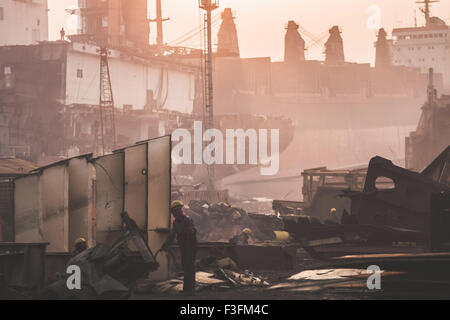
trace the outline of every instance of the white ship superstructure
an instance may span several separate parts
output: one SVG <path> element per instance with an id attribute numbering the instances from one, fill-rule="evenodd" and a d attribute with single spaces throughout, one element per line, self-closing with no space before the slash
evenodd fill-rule
<path id="1" fill-rule="evenodd" d="M 450 28 L 442 19 L 430 16 L 430 3 L 435 1 L 425 0 L 425 9 L 422 9 L 425 15 L 426 25 L 406 28 L 395 28 L 392 33 L 392 64 L 420 68 L 422 73 L 428 73 L 429 68 L 433 68 L 435 73 L 442 75 L 444 88 L 445 92 L 450 92 Z"/>

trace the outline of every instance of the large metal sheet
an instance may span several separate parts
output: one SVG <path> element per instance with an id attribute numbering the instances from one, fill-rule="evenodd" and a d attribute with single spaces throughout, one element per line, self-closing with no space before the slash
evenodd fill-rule
<path id="1" fill-rule="evenodd" d="M 147 164 L 147 143 L 126 148 L 124 149 L 125 157 L 125 191 L 124 195 L 125 199 L 124 206 L 125 210 L 132 219 L 136 222 L 138 227 L 144 231 L 147 227 L 147 173 L 148 169 Z"/>
<path id="2" fill-rule="evenodd" d="M 43 237 L 45 241 L 50 243 L 46 250 L 49 252 L 67 252 L 70 250 L 69 245 L 69 214 L 68 209 L 69 191 L 69 172 L 67 162 L 63 163 L 65 164 L 52 166 L 42 170 L 40 177 L 41 210 L 43 219 Z"/>
<path id="3" fill-rule="evenodd" d="M 148 244 L 153 253 L 160 249 L 167 239 L 168 232 L 161 232 L 163 229 L 170 230 L 170 210 L 171 180 L 171 136 L 165 136 L 147 141 L 148 147 L 148 214 L 147 219 L 148 223 L 147 227 L 148 233 Z M 149 276 L 154 279 L 167 279 L 169 275 L 169 271 L 168 258 L 165 252 L 159 254 L 157 258 L 160 265 L 159 269 Z"/>
<path id="4" fill-rule="evenodd" d="M 95 215 L 96 223 L 96 242 L 110 244 L 118 237 L 122 221 L 120 215 L 123 210 L 124 200 L 124 152 L 119 152 L 114 154 L 101 157 L 91 160 L 95 167 L 96 173 L 95 204 L 96 211 Z"/>
<path id="5" fill-rule="evenodd" d="M 14 213 L 15 241 L 23 243 L 31 243 L 43 241 L 43 227 L 40 212 L 39 179 L 39 174 L 34 174 L 14 179 Z"/>
<path id="6" fill-rule="evenodd" d="M 92 209 L 93 184 L 94 172 L 93 165 L 88 162 L 89 155 L 70 159 L 68 168 L 69 172 L 69 248 L 73 250 L 75 241 L 78 237 L 82 237 L 86 239 L 91 247 L 92 245 L 92 215 L 93 207 Z"/>

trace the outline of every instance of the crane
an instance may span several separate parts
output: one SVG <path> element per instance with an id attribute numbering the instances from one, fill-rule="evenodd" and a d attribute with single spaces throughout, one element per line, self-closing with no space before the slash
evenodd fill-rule
<path id="1" fill-rule="evenodd" d="M 206 11 L 204 19 L 205 28 L 204 57 L 203 63 L 204 67 L 203 77 L 204 81 L 204 91 L 205 105 L 204 122 L 206 130 L 212 129 L 214 125 L 213 100 L 213 86 L 212 63 L 212 11 L 219 7 L 219 0 L 199 0 L 199 7 Z M 215 190 L 215 174 L 214 165 L 207 165 L 208 178 L 208 182 L 207 186 L 209 190 Z"/>
<path id="2" fill-rule="evenodd" d="M 116 132 L 115 128 L 114 105 L 114 101 L 109 68 L 108 59 L 108 50 L 106 46 L 102 46 L 100 50 L 100 89 L 99 100 L 100 128 L 100 133 L 102 150 L 102 154 L 105 154 L 106 149 L 112 149 L 116 147 Z"/>

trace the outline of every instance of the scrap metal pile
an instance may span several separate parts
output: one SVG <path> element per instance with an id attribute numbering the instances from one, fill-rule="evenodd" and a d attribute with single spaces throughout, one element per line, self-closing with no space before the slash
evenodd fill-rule
<path id="1" fill-rule="evenodd" d="M 283 221 L 274 214 L 268 214 L 248 213 L 243 209 L 224 203 L 219 203 L 211 204 L 206 201 L 198 200 L 190 200 L 188 208 L 185 209 L 185 213 L 192 218 L 199 234 L 197 234 L 199 242 L 227 242 L 232 238 L 242 233 L 245 228 L 252 229 L 253 239 L 261 241 L 274 240 L 274 231 L 283 229 Z"/>
<path id="2" fill-rule="evenodd" d="M 130 218 L 125 211 L 121 215 L 123 222 L 123 227 L 124 235 L 116 240 L 113 245 L 98 244 L 91 248 L 86 249 L 68 261 L 67 266 L 78 266 L 81 271 L 81 276 L 82 282 L 79 290 L 70 290 L 67 286 L 69 275 L 61 276 L 62 279 L 51 284 L 45 288 L 41 298 L 54 300 L 81 299 L 96 299 L 127 298 L 131 293 L 130 287 L 139 279 L 146 277 L 149 273 L 158 269 L 159 265 L 155 257 L 143 238 L 139 229 L 134 220 Z M 133 241 L 134 245 L 138 250 L 138 255 L 129 249 L 129 240 Z"/>
<path id="3" fill-rule="evenodd" d="M 170 228 L 170 214 L 171 140 L 169 135 L 140 142 L 93 159 L 92 154 L 76 156 L 32 170 L 14 178 L 12 191 L 8 206 L 9 210 L 5 214 L 13 223 L 6 226 L 13 231 L 13 243 L 0 243 L 0 296 L 7 289 L 13 288 L 14 292 L 29 297 L 43 296 L 47 298 L 64 299 L 69 296 L 65 281 L 68 277 L 68 268 L 75 265 L 80 268 L 82 285 L 87 291 L 76 294 L 74 298 L 91 298 L 127 294 L 134 281 L 147 275 L 156 279 L 167 279 L 170 272 L 167 253 L 155 254 L 166 241 Z M 78 252 L 77 245 L 80 238 L 88 249 L 80 255 L 73 257 Z M 41 248 L 40 255 L 28 253 L 33 247 Z M 55 280 L 60 280 L 52 286 L 45 287 Z"/>
<path id="4" fill-rule="evenodd" d="M 430 239 L 433 235 L 442 234 L 445 228 L 450 228 L 450 221 L 441 215 L 442 210 L 449 210 L 448 195 L 450 191 L 450 147 L 448 147 L 426 168 L 420 173 L 410 171 L 395 165 L 390 161 L 377 156 L 370 160 L 363 191 L 343 190 L 328 201 L 322 211 L 310 216 L 302 215 L 283 217 L 285 228 L 309 253 L 320 257 L 317 251 L 326 246 L 325 251 L 332 251 L 343 253 L 336 249 L 347 245 L 347 251 L 352 245 L 366 253 L 368 249 L 383 246 L 385 251 L 388 247 L 401 247 L 400 251 L 407 250 L 403 247 L 430 248 Z M 346 209 L 336 210 L 343 198 L 350 199 L 349 211 Z M 387 179 L 392 181 L 391 186 L 387 188 L 385 183 L 379 184 L 381 178 L 383 182 Z M 441 223 L 436 222 L 437 218 Z"/>

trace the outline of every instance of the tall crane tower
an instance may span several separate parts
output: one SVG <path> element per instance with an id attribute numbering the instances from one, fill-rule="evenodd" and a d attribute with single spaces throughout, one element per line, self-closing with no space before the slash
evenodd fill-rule
<path id="1" fill-rule="evenodd" d="M 114 102 L 108 60 L 108 49 L 103 45 L 100 50 L 100 93 L 99 97 L 100 129 L 100 133 L 102 149 L 102 153 L 104 156 L 106 149 L 112 149 L 116 147 L 116 135 L 114 111 Z"/>
<path id="2" fill-rule="evenodd" d="M 218 8 L 219 8 L 219 0 L 199 0 L 199 7 L 206 11 L 204 19 L 204 28 L 205 32 L 204 47 L 204 61 L 203 59 L 204 66 L 203 71 L 205 107 L 204 120 L 205 131 L 214 127 L 213 101 L 213 77 L 212 70 L 213 72 L 212 63 L 212 17 L 211 12 Z M 208 190 L 215 190 L 215 174 L 214 165 L 207 165 L 208 177 Z"/>

